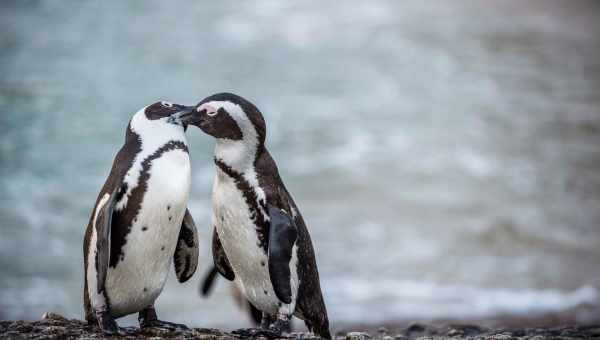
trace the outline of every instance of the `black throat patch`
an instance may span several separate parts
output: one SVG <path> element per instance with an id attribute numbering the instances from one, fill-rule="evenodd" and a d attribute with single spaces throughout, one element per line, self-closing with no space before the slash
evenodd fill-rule
<path id="1" fill-rule="evenodd" d="M 242 194 L 250 210 L 250 217 L 254 224 L 255 225 L 258 238 L 258 244 L 268 255 L 268 239 L 270 224 L 263 212 L 263 211 L 267 212 L 267 205 L 265 200 L 259 200 L 256 192 L 249 183 L 242 175 L 220 160 L 215 159 L 215 163 L 220 170 L 233 179 L 238 189 Z"/>
<path id="2" fill-rule="evenodd" d="M 119 261 L 123 260 L 125 255 L 123 249 L 127 241 L 127 236 L 131 231 L 132 225 L 137 221 L 137 217 L 141 208 L 144 196 L 147 190 L 148 181 L 150 177 L 150 173 L 151 163 L 167 152 L 178 149 L 188 153 L 188 148 L 182 141 L 170 141 L 161 147 L 143 160 L 141 164 L 142 168 L 138 181 L 138 185 L 132 190 L 126 206 L 122 210 L 113 212 L 111 234 L 110 267 L 115 268 Z M 125 184 L 119 191 L 120 198 L 126 193 L 127 187 Z"/>

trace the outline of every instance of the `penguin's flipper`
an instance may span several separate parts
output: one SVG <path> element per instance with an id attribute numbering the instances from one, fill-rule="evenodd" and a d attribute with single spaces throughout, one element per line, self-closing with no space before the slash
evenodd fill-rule
<path id="1" fill-rule="evenodd" d="M 95 261 L 97 276 L 97 290 L 98 294 L 103 294 L 104 290 L 105 281 L 108 269 L 110 257 L 110 235 L 113 212 L 116 201 L 117 194 L 121 185 L 117 185 L 111 193 L 105 193 L 100 199 L 96 207 L 95 216 L 93 220 L 96 233 L 96 261 Z"/>
<path id="2" fill-rule="evenodd" d="M 197 268 L 198 264 L 199 249 L 198 244 L 198 235 L 196 227 L 190 212 L 186 209 L 179 235 L 175 252 L 173 257 L 176 275 L 179 282 L 183 283 L 193 276 Z"/>
<path id="3" fill-rule="evenodd" d="M 235 279 L 235 274 L 227 257 L 224 250 L 217 232 L 216 227 L 213 233 L 212 248 L 213 258 L 214 264 L 219 273 L 231 282 Z"/>
<path id="4" fill-rule="evenodd" d="M 270 224 L 268 250 L 268 260 L 270 279 L 277 297 L 283 302 L 287 304 L 291 303 L 292 294 L 291 281 L 290 261 L 292 257 L 292 249 L 297 239 L 298 233 L 296 226 L 290 216 L 283 210 L 269 204 L 268 211 L 270 218 Z"/>

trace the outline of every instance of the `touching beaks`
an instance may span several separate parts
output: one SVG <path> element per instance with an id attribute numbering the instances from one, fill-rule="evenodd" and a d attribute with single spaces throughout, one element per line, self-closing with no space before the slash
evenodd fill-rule
<path id="1" fill-rule="evenodd" d="M 196 118 L 194 115 L 195 107 L 191 106 L 184 106 L 182 109 L 176 112 L 169 116 L 167 122 L 172 124 L 181 125 L 185 127 L 188 125 L 193 123 Z"/>

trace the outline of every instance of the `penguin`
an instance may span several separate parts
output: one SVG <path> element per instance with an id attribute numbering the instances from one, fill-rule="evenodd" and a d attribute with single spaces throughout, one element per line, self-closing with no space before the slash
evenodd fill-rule
<path id="1" fill-rule="evenodd" d="M 309 330 L 326 339 L 331 339 L 328 317 L 320 286 L 319 276 L 314 252 L 310 236 L 302 216 L 280 177 L 277 166 L 265 146 L 266 126 L 264 119 L 258 108 L 246 99 L 231 93 L 220 93 L 205 98 L 197 106 L 190 123 L 216 139 L 214 158 L 216 169 L 212 195 L 214 229 L 212 247 L 214 264 L 221 275 L 231 281 L 239 282 L 246 298 L 263 314 L 260 328 L 242 329 L 233 332 L 240 335 L 278 337 L 288 325 L 292 315 L 303 320 Z"/>
<path id="2" fill-rule="evenodd" d="M 105 335 L 119 334 L 119 327 L 114 319 L 138 312 L 140 328 L 159 327 L 171 329 L 187 328 L 185 326 L 158 320 L 154 306 L 155 301 L 163 289 L 172 261 L 179 281 L 185 283 L 194 273 L 198 264 L 198 237 L 195 225 L 187 206 L 191 181 L 191 169 L 185 130 L 195 108 L 161 101 L 145 107 L 134 114 L 127 127 L 124 144 L 115 157 L 110 173 L 98 196 L 87 227 L 83 244 L 84 264 L 84 307 L 86 320 L 91 324 L 97 324 Z"/>

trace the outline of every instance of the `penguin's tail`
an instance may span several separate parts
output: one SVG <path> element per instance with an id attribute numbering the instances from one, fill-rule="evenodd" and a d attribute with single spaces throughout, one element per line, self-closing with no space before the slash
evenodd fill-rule
<path id="1" fill-rule="evenodd" d="M 210 292 L 213 286 L 216 277 L 218 272 L 215 266 L 213 266 L 209 272 L 206 275 L 202 281 L 201 290 L 201 295 L 203 296 L 207 296 Z"/>
<path id="2" fill-rule="evenodd" d="M 262 312 L 253 305 L 250 301 L 246 300 L 248 307 L 250 317 L 254 323 L 256 325 L 260 325 L 262 320 Z"/>
<path id="3" fill-rule="evenodd" d="M 324 327 L 326 328 L 315 328 L 315 330 L 314 332 L 324 339 L 329 340 L 333 339 L 332 338 L 328 327 Z"/>
<path id="4" fill-rule="evenodd" d="M 315 320 L 310 321 L 305 319 L 305 323 L 308 329 L 315 334 L 320 336 L 322 338 L 327 340 L 331 340 L 332 338 L 329 328 L 329 322 L 326 314 L 322 314 Z"/>

